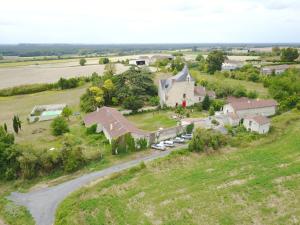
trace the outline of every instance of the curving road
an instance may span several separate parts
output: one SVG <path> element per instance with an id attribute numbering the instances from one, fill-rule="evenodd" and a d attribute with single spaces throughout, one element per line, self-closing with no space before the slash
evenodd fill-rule
<path id="1" fill-rule="evenodd" d="M 103 170 L 94 172 L 87 174 L 75 179 L 62 183 L 56 186 L 50 187 L 45 188 L 26 193 L 22 193 L 14 192 L 9 196 L 7 198 L 15 203 L 15 204 L 25 206 L 30 212 L 35 220 L 37 225 L 51 225 L 54 223 L 55 215 L 56 210 L 59 204 L 71 193 L 89 183 L 93 181 L 123 170 L 133 167 L 137 165 L 143 161 L 145 162 L 160 158 L 166 156 L 170 154 L 171 150 L 167 150 L 162 152 L 158 151 L 153 152 L 153 154 L 113 166 Z M 180 146 L 175 149 L 180 149 L 185 146 Z"/>

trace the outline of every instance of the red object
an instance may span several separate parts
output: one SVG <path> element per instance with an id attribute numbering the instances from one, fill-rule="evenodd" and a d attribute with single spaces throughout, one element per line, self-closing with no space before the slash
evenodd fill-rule
<path id="1" fill-rule="evenodd" d="M 182 107 L 185 108 L 186 106 L 186 100 L 183 100 L 182 103 Z"/>

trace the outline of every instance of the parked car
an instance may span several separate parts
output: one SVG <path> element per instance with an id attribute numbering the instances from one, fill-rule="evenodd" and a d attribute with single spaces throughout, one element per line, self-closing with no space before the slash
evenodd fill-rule
<path id="1" fill-rule="evenodd" d="M 162 143 L 157 143 L 159 144 L 155 144 L 151 145 L 151 148 L 159 150 L 164 151 L 166 150 L 166 146 Z"/>
<path id="2" fill-rule="evenodd" d="M 175 137 L 177 138 L 174 138 L 173 142 L 176 143 L 185 143 L 185 139 L 180 137 Z"/>
<path id="3" fill-rule="evenodd" d="M 165 142 L 164 140 L 164 145 L 167 147 L 175 147 L 174 142 L 175 141 L 170 140 L 166 140 Z"/>
<path id="4" fill-rule="evenodd" d="M 185 134 L 181 136 L 182 138 L 190 140 L 192 139 L 192 134 Z"/>

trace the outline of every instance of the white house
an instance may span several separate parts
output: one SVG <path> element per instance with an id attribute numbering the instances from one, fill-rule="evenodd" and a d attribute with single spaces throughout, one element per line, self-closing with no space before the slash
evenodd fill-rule
<path id="1" fill-rule="evenodd" d="M 261 73 L 265 75 L 270 75 L 272 74 L 279 75 L 286 71 L 286 70 L 290 68 L 290 66 L 288 65 L 276 65 L 274 66 L 266 66 L 261 69 Z"/>
<path id="2" fill-rule="evenodd" d="M 243 62 L 239 61 L 227 60 L 222 64 L 222 71 L 231 71 L 239 69 L 243 67 Z"/>
<path id="3" fill-rule="evenodd" d="M 260 134 L 264 134 L 269 132 L 270 126 L 270 120 L 266 117 L 259 115 L 255 115 L 251 116 L 246 116 L 244 119 L 243 124 L 244 126 L 248 131 L 257 132 Z"/>
<path id="4" fill-rule="evenodd" d="M 185 65 L 182 71 L 178 73 L 178 74 L 167 79 L 159 80 L 159 87 L 158 91 L 160 99 L 160 105 L 163 106 L 165 105 L 171 107 L 175 107 L 181 105 L 184 107 L 186 106 L 190 106 L 196 103 L 204 101 L 203 100 L 206 94 L 211 98 L 215 98 L 215 93 L 212 91 L 208 91 L 203 87 L 199 86 L 195 87 L 195 82 L 188 70 L 187 64 Z"/>

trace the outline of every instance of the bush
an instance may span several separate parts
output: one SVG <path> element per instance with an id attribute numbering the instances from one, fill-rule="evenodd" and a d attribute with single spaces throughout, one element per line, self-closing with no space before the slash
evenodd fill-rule
<path id="1" fill-rule="evenodd" d="M 69 128 L 67 121 L 62 117 L 58 117 L 54 119 L 51 124 L 51 130 L 53 135 L 55 136 L 59 136 L 70 131 Z"/>
<path id="2" fill-rule="evenodd" d="M 148 148 L 148 143 L 146 139 L 145 138 L 141 138 L 137 140 L 136 143 L 137 150 L 142 151 L 140 150 L 144 150 Z"/>
<path id="3" fill-rule="evenodd" d="M 160 102 L 160 100 L 158 96 L 153 96 L 149 98 L 149 104 L 152 106 L 158 106 Z"/>
<path id="4" fill-rule="evenodd" d="M 99 64 L 108 64 L 109 63 L 109 59 L 105 57 L 99 59 Z"/>
<path id="5" fill-rule="evenodd" d="M 87 135 L 96 134 L 97 132 L 96 133 L 97 129 L 97 124 L 95 124 L 87 128 L 86 129 L 86 133 Z"/>
<path id="6" fill-rule="evenodd" d="M 199 128 L 194 131 L 193 137 L 189 144 L 189 150 L 192 151 L 198 152 L 207 151 L 210 149 L 216 150 L 225 145 L 226 145 L 227 141 L 225 136 L 220 133 L 216 132 L 215 132 L 212 130 L 201 129 Z"/>
<path id="7" fill-rule="evenodd" d="M 139 98 L 134 96 L 129 96 L 131 97 L 128 97 L 124 100 L 123 105 L 125 109 L 129 109 L 133 111 L 134 112 L 136 112 L 144 106 L 144 102 L 140 99 Z"/>
<path id="8" fill-rule="evenodd" d="M 86 63 L 86 59 L 85 58 L 81 58 L 79 62 L 80 66 L 85 66 Z"/>
<path id="9" fill-rule="evenodd" d="M 68 172 L 72 172 L 81 167 L 84 163 L 85 162 L 83 154 L 82 149 L 81 147 L 77 146 L 74 147 L 70 142 L 66 141 L 65 141 L 61 153 L 62 151 L 62 158 L 64 171 Z"/>
<path id="10" fill-rule="evenodd" d="M 131 135 L 132 134 L 128 133 L 116 139 L 112 140 L 111 145 L 111 150 L 113 155 L 121 154 L 136 151 L 136 145 L 134 139 Z"/>
<path id="11" fill-rule="evenodd" d="M 194 123 L 190 123 L 192 124 L 187 125 L 186 129 L 186 133 L 191 134 L 193 132 L 194 128 Z"/>
<path id="12" fill-rule="evenodd" d="M 0 96 L 6 97 L 7 96 L 21 95 L 26 94 L 30 94 L 45 91 L 53 89 L 57 87 L 57 85 L 55 84 L 32 84 L 28 85 L 23 85 L 15 87 L 3 89 L 0 90 Z"/>

